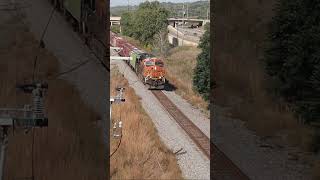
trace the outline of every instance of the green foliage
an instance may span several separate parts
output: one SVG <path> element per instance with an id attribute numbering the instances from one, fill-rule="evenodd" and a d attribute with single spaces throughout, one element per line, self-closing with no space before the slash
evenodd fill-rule
<path id="1" fill-rule="evenodd" d="M 206 18 L 207 16 L 207 10 L 209 6 L 208 3 L 208 1 L 198 1 L 196 2 L 192 2 L 188 5 L 189 17 L 198 18 Z M 166 8 L 169 12 L 169 16 L 172 17 L 182 17 L 183 15 L 183 3 L 175 3 L 169 2 L 167 3 L 163 2 L 161 3 L 160 3 L 162 7 Z M 110 10 L 111 16 L 122 16 L 122 14 L 128 11 L 128 7 L 126 6 L 117 6 L 115 7 L 111 7 Z M 133 11 L 137 10 L 138 8 L 138 6 L 129 6 L 130 10 Z M 187 8 L 187 7 L 186 3 L 185 6 L 185 12 Z"/>
<path id="2" fill-rule="evenodd" d="M 210 100 L 209 99 L 210 91 L 210 24 L 206 24 L 205 29 L 206 30 L 204 34 L 200 40 L 199 46 L 197 47 L 201 48 L 202 52 L 198 55 L 197 60 L 197 64 L 194 71 L 193 84 L 194 87 L 197 92 L 201 94 L 206 101 Z"/>
<path id="3" fill-rule="evenodd" d="M 168 38 L 168 33 L 166 29 L 165 29 L 155 34 L 153 44 L 154 49 L 155 53 L 156 54 L 161 55 L 163 57 L 167 57 L 169 52 L 170 46 Z"/>
<path id="4" fill-rule="evenodd" d="M 129 12 L 127 12 L 122 14 L 120 23 L 122 27 L 122 34 L 128 36 L 132 36 L 133 30 L 132 31 L 133 25 L 133 13 Z"/>
<path id="5" fill-rule="evenodd" d="M 137 10 L 130 13 L 124 13 L 121 18 L 121 22 L 123 34 L 134 38 L 146 45 L 153 43 L 153 37 L 162 30 L 167 27 L 167 20 L 169 13 L 166 9 L 162 7 L 158 1 L 154 2 L 145 2 L 140 4 Z"/>
<path id="6" fill-rule="evenodd" d="M 114 25 L 112 26 L 111 27 L 111 31 L 115 33 L 120 33 L 120 26 L 118 25 Z"/>
<path id="7" fill-rule="evenodd" d="M 266 51 L 266 55 L 265 60 L 267 72 L 278 82 L 276 86 L 276 91 L 289 102 L 293 104 L 296 112 L 304 118 L 307 122 L 319 120 L 320 106 L 320 20 L 320 1 L 304 0 L 279 0 L 276 6 L 276 15 L 273 19 L 269 36 L 270 45 Z"/>

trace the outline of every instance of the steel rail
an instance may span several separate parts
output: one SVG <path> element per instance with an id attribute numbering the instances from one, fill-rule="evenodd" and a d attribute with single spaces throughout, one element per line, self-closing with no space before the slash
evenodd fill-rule
<path id="1" fill-rule="evenodd" d="M 188 135 L 198 147 L 204 154 L 207 158 L 211 159 L 211 164 L 213 171 L 211 173 L 213 180 L 249 180 L 248 176 L 243 173 L 240 168 L 237 167 L 218 147 L 210 141 L 210 140 L 189 118 L 185 116 L 173 102 L 161 91 L 153 90 L 152 92 L 159 101 L 163 106 L 168 113 L 173 117 L 180 126 Z M 211 149 L 212 157 L 210 157 L 210 147 Z"/>

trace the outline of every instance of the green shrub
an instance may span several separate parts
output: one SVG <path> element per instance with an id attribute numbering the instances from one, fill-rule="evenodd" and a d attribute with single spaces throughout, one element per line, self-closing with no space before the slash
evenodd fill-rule
<path id="1" fill-rule="evenodd" d="M 206 30 L 204 34 L 200 40 L 199 47 L 202 51 L 198 56 L 197 59 L 197 66 L 196 64 L 193 80 L 193 85 L 196 91 L 203 96 L 203 98 L 207 101 L 209 100 L 210 90 L 210 24 L 206 24 L 205 29 Z"/>

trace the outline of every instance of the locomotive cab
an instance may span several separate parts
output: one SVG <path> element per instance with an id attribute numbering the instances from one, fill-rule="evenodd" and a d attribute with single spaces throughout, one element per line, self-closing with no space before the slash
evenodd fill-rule
<path id="1" fill-rule="evenodd" d="M 142 72 L 144 80 L 143 78 L 143 80 L 145 84 L 149 85 L 149 88 L 152 88 L 163 89 L 166 81 L 165 77 L 165 73 L 164 64 L 163 60 L 156 58 L 146 58 L 148 59 L 144 59 L 141 64 L 142 64 L 143 68 Z"/>

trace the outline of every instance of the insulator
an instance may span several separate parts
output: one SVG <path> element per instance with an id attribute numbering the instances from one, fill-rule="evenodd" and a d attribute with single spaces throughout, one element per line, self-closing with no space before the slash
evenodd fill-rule
<path id="1" fill-rule="evenodd" d="M 33 112 L 34 118 L 41 118 L 39 119 L 44 118 L 44 106 L 41 89 L 39 87 L 33 90 Z"/>

